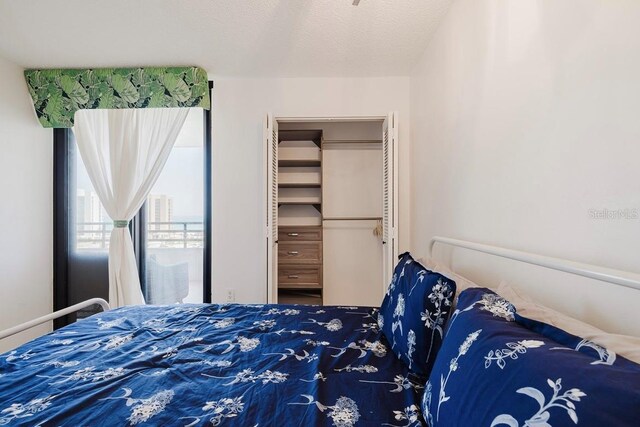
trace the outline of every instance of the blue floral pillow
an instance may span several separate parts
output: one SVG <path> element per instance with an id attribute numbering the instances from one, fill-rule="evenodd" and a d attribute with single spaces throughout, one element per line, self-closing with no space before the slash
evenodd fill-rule
<path id="1" fill-rule="evenodd" d="M 443 329 L 450 311 L 456 288 L 455 282 L 440 274 L 428 270 L 413 259 L 408 252 L 401 255 L 381 306 L 378 318 L 378 324 L 389 342 L 394 353 L 415 373 L 426 377 L 429 373 L 443 337 Z"/>
<path id="2" fill-rule="evenodd" d="M 457 308 L 451 316 L 445 338 L 425 387 L 422 404 L 423 415 L 430 426 L 457 426 L 461 425 L 501 427 L 540 426 L 636 426 L 640 419 L 640 366 L 590 342 L 548 325 L 519 316 L 511 304 L 488 289 L 470 288 L 460 294 Z"/>

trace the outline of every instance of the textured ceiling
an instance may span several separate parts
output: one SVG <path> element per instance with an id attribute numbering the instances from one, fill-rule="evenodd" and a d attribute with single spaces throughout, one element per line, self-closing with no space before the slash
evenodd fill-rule
<path id="1" fill-rule="evenodd" d="M 359 6 L 352 6 L 352 0 L 65 0 L 0 0 L 0 55 L 25 67 L 88 67 L 198 64 L 217 76 L 374 76 L 407 75 L 448 8 L 451 0 L 361 0 Z"/>

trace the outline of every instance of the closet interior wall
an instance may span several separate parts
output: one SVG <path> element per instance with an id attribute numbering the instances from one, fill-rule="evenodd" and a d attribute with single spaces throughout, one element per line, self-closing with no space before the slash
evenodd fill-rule
<path id="1" fill-rule="evenodd" d="M 364 121 L 278 122 L 278 256 L 277 267 L 278 303 L 290 303 L 341 305 L 379 305 L 382 298 L 382 242 L 381 237 L 382 201 L 382 120 Z"/>

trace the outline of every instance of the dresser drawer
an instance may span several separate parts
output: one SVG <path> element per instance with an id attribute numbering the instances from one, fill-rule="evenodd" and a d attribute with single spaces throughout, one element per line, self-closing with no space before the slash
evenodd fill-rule
<path id="1" fill-rule="evenodd" d="M 321 240 L 316 242 L 280 242 L 278 245 L 278 259 L 279 269 L 283 267 L 279 264 L 320 264 L 322 260 L 322 244 Z"/>
<path id="2" fill-rule="evenodd" d="M 312 265 L 308 266 L 304 265 L 280 265 L 278 269 L 278 287 L 281 289 L 320 289 L 322 286 L 322 268 L 318 265 Z"/>
<path id="3" fill-rule="evenodd" d="M 278 234 L 278 238 L 279 242 L 294 241 L 322 241 L 322 227 L 300 227 L 279 227 Z"/>

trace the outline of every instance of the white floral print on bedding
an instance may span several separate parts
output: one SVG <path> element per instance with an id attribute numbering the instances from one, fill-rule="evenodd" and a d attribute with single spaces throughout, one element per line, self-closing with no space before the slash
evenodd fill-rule
<path id="1" fill-rule="evenodd" d="M 389 391 L 393 393 L 398 393 L 411 388 L 415 390 L 419 390 L 423 388 L 423 387 L 419 382 L 413 381 L 407 376 L 401 375 L 399 374 L 394 377 L 394 382 L 383 381 L 363 380 L 359 380 L 360 382 L 367 383 L 388 384 L 396 386 L 392 389 Z"/>
<path id="2" fill-rule="evenodd" d="M 580 402 L 582 398 L 586 396 L 584 392 L 577 388 L 572 388 L 560 395 L 562 387 L 561 382 L 561 377 L 555 381 L 547 378 L 547 384 L 552 388 L 553 392 L 551 397 L 547 403 L 544 393 L 537 389 L 532 387 L 522 387 L 515 392 L 532 397 L 539 404 L 539 410 L 530 418 L 523 422 L 523 426 L 549 426 L 553 425 L 549 421 L 551 417 L 550 408 L 560 408 L 565 410 L 574 424 L 578 424 L 578 418 L 574 402 Z M 520 425 L 514 417 L 508 414 L 500 414 L 492 422 L 491 427 L 505 425 L 512 427 L 519 427 Z"/>
<path id="3" fill-rule="evenodd" d="M 74 343 L 74 340 L 70 339 L 54 339 L 49 342 L 53 345 L 61 345 L 65 346 L 70 345 Z"/>
<path id="4" fill-rule="evenodd" d="M 214 328 L 219 329 L 227 328 L 235 323 L 235 318 L 231 317 L 227 318 L 225 318 L 218 320 L 209 320 L 209 322 Z"/>
<path id="5" fill-rule="evenodd" d="M 51 361 L 48 361 L 43 363 L 42 365 L 47 366 L 51 366 L 55 368 L 65 368 L 72 367 L 76 366 L 80 364 L 80 361 L 72 360 L 66 361 L 55 360 Z"/>
<path id="6" fill-rule="evenodd" d="M 514 316 L 516 312 L 515 307 L 510 302 L 494 293 L 486 293 L 482 295 L 481 299 L 471 304 L 462 310 L 458 308 L 454 311 L 448 324 L 448 328 L 450 328 L 460 314 L 472 310 L 477 305 L 481 305 L 480 309 L 491 313 L 496 317 L 501 317 L 508 321 L 512 322 L 515 320 Z"/>
<path id="7" fill-rule="evenodd" d="M 384 326 L 384 316 L 381 314 L 379 314 L 377 319 L 377 323 L 380 330 L 382 330 Z"/>
<path id="8" fill-rule="evenodd" d="M 336 318 L 332 319 L 328 322 L 321 322 L 315 319 L 309 319 L 309 321 L 302 323 L 312 323 L 325 327 L 328 331 L 335 332 L 336 332 L 342 329 L 343 325 L 342 326 L 342 321 L 339 319 Z"/>
<path id="9" fill-rule="evenodd" d="M 232 381 L 222 384 L 225 386 L 233 385 L 239 383 L 246 383 L 260 381 L 264 384 L 273 383 L 281 383 L 286 381 L 289 376 L 289 374 L 276 371 L 267 370 L 257 375 L 254 370 L 250 368 L 248 368 L 241 371 L 234 376 L 230 377 L 229 376 L 223 377 L 202 373 L 201 375 L 211 378 L 224 379 L 232 379 Z"/>
<path id="10" fill-rule="evenodd" d="M 301 396 L 308 400 L 307 402 L 295 403 L 289 403 L 289 405 L 310 405 L 315 404 L 318 409 L 324 414 L 326 410 L 327 417 L 331 418 L 333 426 L 338 427 L 354 427 L 360 418 L 359 410 L 354 400 L 344 396 L 339 397 L 334 405 L 330 406 L 325 405 L 315 400 L 313 396 L 304 394 Z"/>
<path id="11" fill-rule="evenodd" d="M 193 419 L 193 421 L 184 427 L 190 427 L 199 424 L 202 418 L 208 418 L 208 423 L 214 426 L 220 426 L 225 419 L 237 417 L 241 413 L 244 411 L 244 402 L 242 401 L 243 397 L 239 397 L 229 398 L 225 398 L 214 401 L 207 401 L 202 410 L 206 414 L 199 417 L 183 417 L 187 419 Z"/>
<path id="12" fill-rule="evenodd" d="M 199 344 L 204 339 L 201 337 L 180 337 L 177 344 L 172 346 L 162 347 L 155 345 L 151 345 L 148 349 L 140 350 L 135 350 L 130 353 L 134 359 L 146 357 L 156 357 L 158 356 L 163 359 L 169 359 L 177 356 L 180 351 L 191 344 Z"/>
<path id="13" fill-rule="evenodd" d="M 309 380 L 300 378 L 302 379 L 299 380 L 305 382 L 309 383 L 317 381 L 321 381 L 324 382 L 328 379 L 327 378 L 322 372 L 317 372 L 319 373 L 314 374 L 313 378 Z"/>
<path id="14" fill-rule="evenodd" d="M 116 336 L 108 340 L 104 347 L 106 351 L 107 350 L 114 349 L 119 347 L 127 343 L 133 339 L 133 334 L 125 334 L 127 335 Z"/>
<path id="15" fill-rule="evenodd" d="M 24 353 L 20 353 L 19 354 L 17 350 L 13 350 L 8 353 L 4 355 L 0 356 L 0 357 L 4 357 L 6 362 L 12 362 L 20 360 L 28 360 L 35 356 L 36 356 L 37 353 L 33 352 L 32 350 L 28 350 Z"/>
<path id="16" fill-rule="evenodd" d="M 310 345 L 314 347 L 323 346 L 328 346 L 330 343 L 327 341 L 317 341 L 309 339 L 305 339 L 304 342 L 308 345 Z"/>
<path id="17" fill-rule="evenodd" d="M 424 412 L 423 415 L 426 422 L 428 426 L 433 426 L 434 424 L 433 420 L 433 416 L 430 411 L 431 404 L 432 400 L 432 393 L 433 387 L 430 381 L 427 381 L 425 385 L 425 390 L 422 397 L 422 407 Z"/>
<path id="18" fill-rule="evenodd" d="M 57 396 L 58 395 L 50 395 L 45 397 L 33 399 L 27 403 L 14 403 L 0 411 L 0 425 L 7 425 L 16 419 L 27 418 L 34 414 L 42 411 L 49 407 Z"/>
<path id="19" fill-rule="evenodd" d="M 410 290 L 408 294 L 409 298 L 410 297 L 413 291 L 418 285 L 419 284 L 423 283 L 426 273 L 427 275 L 427 270 L 423 270 L 418 271 L 417 276 L 418 276 L 416 280 Z"/>
<path id="20" fill-rule="evenodd" d="M 617 357 L 615 352 L 611 350 L 601 346 L 587 339 L 583 339 L 578 343 L 574 349 L 576 351 L 580 351 L 581 348 L 589 348 L 593 350 L 598 354 L 599 360 L 592 361 L 590 365 L 597 365 L 601 364 L 606 365 L 613 365 Z"/>
<path id="21" fill-rule="evenodd" d="M 125 375 L 129 370 L 121 367 L 115 368 L 108 368 L 104 370 L 96 370 L 96 366 L 91 366 L 79 369 L 69 375 L 64 375 L 60 374 L 55 376 L 37 375 L 38 377 L 50 379 L 58 379 L 48 384 L 55 385 L 65 383 L 71 381 L 77 381 L 75 382 L 86 381 L 95 382 L 111 380 Z"/>
<path id="22" fill-rule="evenodd" d="M 383 423 L 382 425 L 398 427 L 406 427 L 418 425 L 423 425 L 419 422 L 420 416 L 420 411 L 417 405 L 413 404 L 401 411 L 397 410 L 393 410 L 394 418 L 398 421 L 404 421 L 405 423 L 401 425 L 387 423 Z"/>
<path id="23" fill-rule="evenodd" d="M 310 353 L 306 350 L 302 350 L 302 353 L 298 354 L 297 355 L 296 351 L 290 348 L 286 348 L 284 353 L 264 353 L 264 355 L 273 355 L 280 356 L 279 362 L 285 360 L 291 357 L 295 358 L 298 361 L 307 361 L 308 364 L 313 361 L 318 360 L 318 355 L 314 353 Z"/>
<path id="24" fill-rule="evenodd" d="M 192 327 L 180 327 L 182 328 L 169 327 L 167 324 L 168 320 L 167 316 L 162 318 L 155 318 L 147 320 L 142 322 L 142 326 L 151 330 L 156 333 L 173 332 L 178 332 L 180 333 L 188 331 L 194 332 L 196 329 Z"/>
<path id="25" fill-rule="evenodd" d="M 428 296 L 429 301 L 434 305 L 434 311 L 426 310 L 420 313 L 421 319 L 424 323 L 426 328 L 431 330 L 429 349 L 427 353 L 427 360 L 430 360 L 434 340 L 437 333 L 442 340 L 443 336 L 443 328 L 449 312 L 447 308 L 451 306 L 453 291 L 449 283 L 439 278 Z M 410 364 L 411 369 L 411 357 L 408 355 Z"/>
<path id="26" fill-rule="evenodd" d="M 270 315 L 285 315 L 287 316 L 298 315 L 300 314 L 300 310 L 296 309 L 289 309 L 291 308 L 284 309 L 276 308 L 272 308 L 262 314 L 263 316 Z"/>
<path id="27" fill-rule="evenodd" d="M 399 293 L 395 308 L 393 314 L 393 319 L 397 319 L 392 322 L 392 326 L 391 328 L 394 335 L 394 341 L 393 339 L 392 349 L 395 345 L 395 333 L 398 329 L 401 337 L 403 335 L 402 324 L 402 318 L 404 317 L 405 309 L 405 300 L 403 294 Z"/>
<path id="28" fill-rule="evenodd" d="M 212 360 L 214 361 L 206 360 L 201 360 L 203 361 L 198 361 L 192 362 L 190 363 L 204 364 L 213 367 L 229 367 L 233 365 L 233 362 L 232 362 L 228 360 Z"/>
<path id="29" fill-rule="evenodd" d="M 283 328 L 276 331 L 271 332 L 279 336 L 280 336 L 284 334 L 291 334 L 310 335 L 315 335 L 316 333 L 311 331 L 301 330 L 288 330 L 285 328 Z"/>
<path id="30" fill-rule="evenodd" d="M 445 388 L 453 372 L 457 371 L 459 367 L 458 361 L 462 356 L 466 355 L 473 342 L 476 341 L 483 329 L 480 329 L 469 334 L 460 346 L 458 351 L 458 355 L 451 360 L 449 364 L 449 371 L 446 377 L 441 374 L 440 381 L 440 388 L 437 411 L 436 416 L 436 420 L 439 420 L 440 406 L 448 400 L 450 400 L 451 396 L 446 396 Z"/>
<path id="31" fill-rule="evenodd" d="M 121 317 L 116 319 L 108 321 L 105 321 L 100 318 L 97 319 L 98 329 L 102 330 L 114 328 L 119 326 L 127 320 L 125 317 Z"/>
<path id="32" fill-rule="evenodd" d="M 217 346 L 227 345 L 227 348 L 220 354 L 225 354 L 230 352 L 237 347 L 238 347 L 241 352 L 248 352 L 254 350 L 260 344 L 260 340 L 257 338 L 249 338 L 241 336 L 237 336 L 231 340 L 225 340 L 218 343 L 210 344 L 198 352 L 205 353 Z"/>
<path id="33" fill-rule="evenodd" d="M 397 273 L 394 273 L 392 277 L 392 279 L 388 287 L 387 286 L 386 295 L 390 297 L 395 289 L 398 277 Z"/>
<path id="34" fill-rule="evenodd" d="M 348 372 L 372 373 L 374 373 L 378 372 L 378 368 L 372 365 L 365 365 L 351 366 L 350 364 L 342 368 L 334 368 L 334 371 L 339 372 L 345 371 Z"/>
<path id="35" fill-rule="evenodd" d="M 546 344 L 542 341 L 538 340 L 530 340 L 526 339 L 515 342 L 509 342 L 504 345 L 508 348 L 494 350 L 490 350 L 485 359 L 485 369 L 490 367 L 495 360 L 497 366 L 502 370 L 506 365 L 505 360 L 511 359 L 514 360 L 519 358 L 519 354 L 525 354 L 528 349 L 538 348 Z"/>
<path id="36" fill-rule="evenodd" d="M 415 350 L 416 341 L 416 337 L 415 332 L 411 329 L 410 329 L 407 336 L 407 349 L 406 356 L 409 362 L 409 369 L 413 368 L 412 367 L 413 360 L 412 356 Z"/>
<path id="37" fill-rule="evenodd" d="M 368 352 L 372 352 L 375 356 L 380 357 L 386 356 L 387 352 L 387 348 L 381 341 L 377 340 L 372 342 L 367 340 L 361 340 L 357 342 L 352 342 L 347 345 L 347 347 L 333 347 L 329 346 L 328 348 L 339 350 L 337 354 L 331 356 L 335 358 L 342 356 L 348 349 L 355 350 L 359 350 L 360 354 L 357 358 L 362 358 L 366 356 Z"/>
<path id="38" fill-rule="evenodd" d="M 259 330 L 264 331 L 268 330 L 272 328 L 276 325 L 276 321 L 272 319 L 266 319 L 268 320 L 254 321 L 253 323 Z"/>
<path id="39" fill-rule="evenodd" d="M 173 390 L 162 390 L 147 398 L 135 398 L 131 397 L 133 391 L 129 388 L 123 388 L 124 392 L 123 396 L 110 397 L 99 400 L 114 400 L 125 399 L 127 408 L 133 406 L 130 413 L 128 420 L 131 425 L 134 425 L 145 422 L 154 416 L 164 411 L 166 407 L 172 400 L 175 394 Z"/>
<path id="40" fill-rule="evenodd" d="M 356 329 L 356 332 L 368 333 L 369 331 L 378 332 L 379 330 L 379 326 L 377 322 L 370 322 L 368 323 L 362 323 L 362 328 Z"/>

